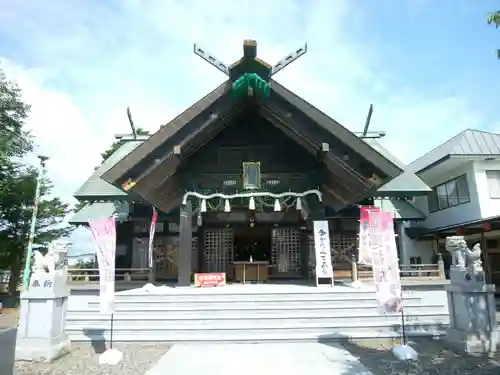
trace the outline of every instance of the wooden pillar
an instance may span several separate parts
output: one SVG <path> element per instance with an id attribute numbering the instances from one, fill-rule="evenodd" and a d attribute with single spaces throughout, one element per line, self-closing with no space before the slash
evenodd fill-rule
<path id="1" fill-rule="evenodd" d="M 404 240 L 403 236 L 405 235 L 404 230 L 404 226 L 402 221 L 394 219 L 394 231 L 396 236 L 395 240 L 397 253 L 398 261 L 399 265 L 403 264 L 403 251 L 402 249 L 404 245 Z"/>
<path id="2" fill-rule="evenodd" d="M 307 230 L 301 229 L 300 234 L 300 266 L 301 276 L 308 279 L 309 261 L 308 237 L 308 233 Z"/>
<path id="3" fill-rule="evenodd" d="M 180 211 L 179 232 L 180 241 L 179 245 L 178 264 L 178 286 L 191 286 L 191 276 L 192 238 L 192 206 L 190 202 L 187 202 L 187 204 L 181 207 Z"/>
<path id="4" fill-rule="evenodd" d="M 443 258 L 441 253 L 439 252 L 437 252 L 438 260 L 437 262 L 438 266 L 438 275 L 440 279 L 446 279 L 446 275 Z M 439 251 L 439 250 L 440 249 L 436 250 Z"/>
<path id="5" fill-rule="evenodd" d="M 351 281 L 354 282 L 358 281 L 358 272 L 357 257 L 356 252 L 353 252 L 351 255 Z"/>
<path id="6" fill-rule="evenodd" d="M 197 255 L 197 263 L 198 267 L 197 268 L 199 273 L 203 273 L 204 272 L 205 252 L 204 243 L 205 245 L 204 238 L 204 230 L 202 226 L 198 227 L 197 239 L 198 243 L 197 244 L 197 250 L 198 248 Z"/>
<path id="7" fill-rule="evenodd" d="M 482 233 L 481 231 L 480 243 L 482 256 L 482 260 L 484 265 L 485 274 L 487 283 L 492 283 L 491 265 L 489 257 L 488 246 L 487 248 L 487 243 L 484 231 Z"/>
<path id="8" fill-rule="evenodd" d="M 124 263 L 122 268 L 132 268 L 133 251 L 134 243 L 134 223 L 130 221 L 119 223 L 117 225 L 117 245 L 126 245 L 126 251 Z"/>

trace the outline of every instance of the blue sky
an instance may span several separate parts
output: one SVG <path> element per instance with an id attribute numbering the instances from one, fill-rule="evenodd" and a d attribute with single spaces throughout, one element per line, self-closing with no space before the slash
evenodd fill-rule
<path id="1" fill-rule="evenodd" d="M 352 130 L 361 130 L 370 102 L 375 105 L 371 129 L 386 131 L 385 146 L 405 162 L 409 162 L 466 128 L 476 128 L 499 133 L 498 104 L 500 62 L 495 57 L 495 51 L 500 45 L 500 31 L 486 24 L 487 12 L 500 9 L 499 0 L 406 0 L 306 0 L 244 1 L 214 0 L 166 1 L 146 0 L 48 0 L 36 2 L 25 0 L 0 0 L 0 65 L 24 90 L 25 100 L 32 105 L 32 114 L 27 124 L 38 138 L 39 150 L 50 155 L 49 172 L 57 187 L 57 193 L 68 199 L 99 162 L 99 154 L 112 140 L 113 134 L 128 130 L 125 108 L 130 105 L 137 125 L 154 131 L 223 81 L 225 76 L 192 54 L 192 43 L 197 42 L 228 64 L 240 57 L 242 40 L 250 37 L 259 41 L 259 57 L 273 63 L 306 41 L 309 53 L 275 77 L 279 81 Z"/>

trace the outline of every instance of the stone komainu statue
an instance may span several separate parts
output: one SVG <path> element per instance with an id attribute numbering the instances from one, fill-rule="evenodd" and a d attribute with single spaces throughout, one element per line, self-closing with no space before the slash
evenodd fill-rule
<path id="1" fill-rule="evenodd" d="M 482 263 L 481 258 L 481 250 L 480 245 L 481 244 L 477 243 L 473 246 L 472 250 L 467 247 L 467 244 L 463 236 L 451 236 L 446 238 L 445 249 L 452 254 L 452 265 L 460 267 L 462 270 L 467 268 L 474 273 L 481 272 L 483 271 Z"/>
<path id="2" fill-rule="evenodd" d="M 63 268 L 65 264 L 63 253 L 67 253 L 67 244 L 56 242 L 58 241 L 53 241 L 49 244 L 47 254 L 43 255 L 40 251 L 36 250 L 33 253 L 33 257 L 32 272 L 42 272 L 51 273 L 58 269 Z"/>
<path id="3" fill-rule="evenodd" d="M 51 273 L 55 271 L 56 267 L 56 263 L 55 254 L 50 253 L 50 248 L 46 255 L 43 255 L 40 251 L 36 250 L 33 253 L 33 259 L 32 272 L 42 272 Z"/>
<path id="4" fill-rule="evenodd" d="M 467 267 L 471 269 L 474 273 L 483 271 L 481 256 L 481 248 L 479 243 L 477 243 L 473 246 L 472 250 L 466 247 L 465 249 L 464 249 L 467 261 Z"/>

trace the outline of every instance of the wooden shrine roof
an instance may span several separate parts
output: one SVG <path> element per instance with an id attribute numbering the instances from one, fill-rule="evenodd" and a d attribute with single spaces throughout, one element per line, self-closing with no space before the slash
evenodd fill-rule
<path id="1" fill-rule="evenodd" d="M 182 158 L 189 157 L 228 125 L 236 115 L 247 109 L 248 99 L 235 99 L 231 94 L 232 81 L 227 81 L 171 121 L 132 151 L 102 175 L 104 180 L 117 187 L 124 187 L 126 183 L 132 190 L 153 203 L 155 200 L 171 207 L 173 203 L 178 204 L 183 193 L 180 181 L 174 176 Z M 326 154 L 324 162 L 330 172 L 325 186 L 326 194 L 341 202 L 337 208 L 341 208 L 369 191 L 374 192 L 383 184 L 391 180 L 403 172 L 403 168 L 385 156 L 375 148 L 309 103 L 275 81 L 271 80 L 271 96 L 264 100 L 256 100 L 259 114 L 311 152 L 317 152 L 326 138 L 332 139 L 338 144 L 330 146 L 330 151 Z M 361 175 L 338 155 L 333 152 L 339 144 L 344 149 L 373 166 L 373 172 L 376 178 L 372 181 Z"/>

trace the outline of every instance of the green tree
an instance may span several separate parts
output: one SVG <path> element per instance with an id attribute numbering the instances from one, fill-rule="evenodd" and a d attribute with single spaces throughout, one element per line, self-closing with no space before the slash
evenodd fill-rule
<path id="1" fill-rule="evenodd" d="M 94 269 L 95 267 L 95 263 L 93 259 L 88 259 L 82 260 L 84 259 L 79 259 L 72 268 L 79 269 Z"/>
<path id="2" fill-rule="evenodd" d="M 34 204 L 33 200 L 37 181 L 38 170 L 19 161 L 24 156 L 33 149 L 33 138 L 24 128 L 24 122 L 28 116 L 30 107 L 22 101 L 20 89 L 8 81 L 4 72 L 0 70 L 0 269 L 11 271 L 9 290 L 12 293 L 16 291 L 23 266 Z M 51 240 L 66 236 L 71 232 L 73 228 L 62 226 L 62 219 L 70 212 L 69 205 L 51 195 L 52 185 L 48 179 L 43 179 L 41 186 L 41 191 L 38 206 L 38 218 L 36 223 L 35 246 L 46 247 Z"/>
<path id="3" fill-rule="evenodd" d="M 14 293 L 20 280 L 20 274 L 24 265 L 26 249 L 28 242 L 30 227 L 34 205 L 34 197 L 37 180 L 38 170 L 34 168 L 20 165 L 13 165 L 3 185 L 3 189 L 0 193 L 0 268 L 10 270 L 9 292 Z M 44 248 L 53 240 L 68 236 L 74 228 L 62 224 L 63 218 L 72 211 L 68 203 L 64 203 L 58 198 L 52 196 L 52 186 L 49 179 L 42 179 L 34 242 L 35 246 Z"/>
<path id="4" fill-rule="evenodd" d="M 125 141 L 123 140 L 118 139 L 113 142 L 101 155 L 103 162 L 109 158 L 116 150 L 121 147 Z M 149 136 L 150 132 L 141 128 L 137 128 L 136 132 L 138 136 Z"/>
<path id="5" fill-rule="evenodd" d="M 73 212 L 77 212 L 79 211 L 89 203 L 86 201 L 78 201 L 75 205 L 73 210 L 75 211 Z"/>
<path id="6" fill-rule="evenodd" d="M 0 68 L 0 187 L 5 174 L 9 172 L 11 161 L 13 157 L 20 157 L 33 150 L 33 145 L 32 138 L 29 133 L 23 129 L 24 121 L 27 117 L 30 109 L 29 105 L 26 105 L 21 99 L 21 93 L 19 88 L 7 80 L 5 73 Z"/>
<path id="7" fill-rule="evenodd" d="M 495 25 L 496 29 L 500 27 L 500 11 L 494 11 L 496 12 L 491 12 L 488 16 L 487 22 L 491 25 Z M 498 49 L 497 52 L 497 56 L 500 60 L 500 49 Z"/>

